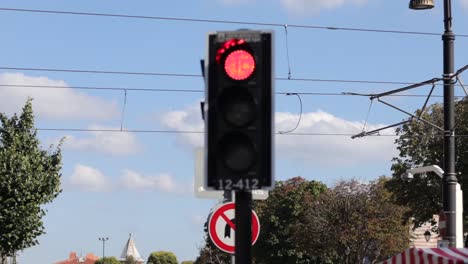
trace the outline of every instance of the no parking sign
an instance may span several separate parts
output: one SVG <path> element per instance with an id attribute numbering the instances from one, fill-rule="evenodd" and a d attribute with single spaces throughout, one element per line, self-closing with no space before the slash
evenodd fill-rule
<path id="1" fill-rule="evenodd" d="M 212 241 L 218 248 L 227 253 L 234 254 L 235 250 L 235 232 L 236 228 L 235 223 L 235 204 L 236 203 L 232 202 L 222 204 L 215 209 L 212 214 L 208 222 L 208 232 L 210 237 Z M 257 240 L 259 235 L 260 229 L 260 225 L 258 217 L 252 209 L 252 246 Z"/>

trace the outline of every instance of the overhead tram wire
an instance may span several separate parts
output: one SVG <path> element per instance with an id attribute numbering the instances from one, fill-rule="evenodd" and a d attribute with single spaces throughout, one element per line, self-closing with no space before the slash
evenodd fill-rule
<path id="1" fill-rule="evenodd" d="M 100 74 L 123 75 L 131 75 L 152 76 L 169 77 L 192 78 L 202 78 L 202 74 L 180 73 L 173 73 L 151 72 L 129 71 L 98 70 L 84 69 L 76 69 L 54 68 L 18 67 L 0 66 L 0 70 L 21 71 L 55 72 L 73 73 L 82 74 Z M 374 84 L 393 85 L 411 85 L 417 83 L 411 82 L 385 81 L 363 80 L 335 79 L 307 78 L 301 78 L 275 77 L 275 80 L 280 81 L 312 82 L 344 83 Z"/>
<path id="2" fill-rule="evenodd" d="M 152 16 L 109 13 L 81 12 L 57 10 L 29 9 L 0 7 L 0 11 L 19 12 L 32 13 L 65 15 L 86 16 L 107 17 L 112 18 L 135 19 L 158 20 L 188 22 L 208 23 L 245 25 L 254 26 L 263 26 L 284 27 L 287 23 L 272 23 L 248 21 L 217 20 L 215 19 L 202 19 L 192 18 L 174 17 Z M 379 33 L 402 34 L 413 35 L 417 35 L 440 36 L 440 33 L 424 32 L 415 31 L 395 30 L 376 29 L 368 28 L 339 27 L 331 26 L 305 25 L 303 24 L 287 24 L 288 28 L 314 29 L 340 31 L 352 31 L 356 32 Z M 456 37 L 468 37 L 468 34 L 457 34 Z"/>
<path id="3" fill-rule="evenodd" d="M 144 130 L 134 129 L 136 130 L 128 129 L 123 130 L 117 129 L 96 129 L 74 128 L 38 128 L 35 130 L 42 131 L 54 131 L 77 132 L 105 132 L 128 133 L 158 133 L 181 134 L 203 134 L 205 131 L 199 131 L 177 130 Z M 354 134 L 348 133 L 325 133 L 303 132 L 299 132 L 283 134 L 278 132 L 274 134 L 281 135 L 304 136 L 350 136 Z M 382 136 L 389 137 L 394 137 L 398 135 L 392 134 L 388 134 L 384 135 L 372 135 L 376 137 Z"/>
<path id="4" fill-rule="evenodd" d="M 155 133 L 178 134 L 202 134 L 205 132 L 203 131 L 173 130 L 154 130 L 148 129 L 144 130 L 140 129 L 126 129 L 122 130 L 118 129 L 96 129 L 74 128 L 37 128 L 34 130 L 43 131 L 47 131 L 51 132 L 55 131 L 62 132 L 98 132 L 121 133 Z M 285 136 L 343 136 L 348 137 L 356 134 L 348 133 L 331 133 L 307 132 L 303 132 L 283 133 L 275 132 L 276 135 Z M 375 134 L 371 135 L 367 135 L 367 137 L 398 137 L 401 135 L 393 134 Z M 443 134 L 423 134 L 419 135 L 414 135 L 410 137 L 415 137 L 438 136 L 443 137 Z M 468 137 L 468 134 L 459 134 L 455 137 Z"/>
<path id="5" fill-rule="evenodd" d="M 125 91 L 125 90 L 129 91 L 150 92 L 171 92 L 192 93 L 200 93 L 204 92 L 203 90 L 187 89 L 172 89 L 150 88 L 143 88 L 121 87 L 108 87 L 86 86 L 66 86 L 44 85 L 38 85 L 16 84 L 8 84 L 4 83 L 0 84 L 0 88 L 3 87 L 33 88 L 40 89 L 65 89 L 88 90 L 94 90 L 117 91 Z"/>
<path id="6" fill-rule="evenodd" d="M 204 93 L 204 90 L 188 89 L 174 89 L 152 88 L 143 88 L 121 87 L 108 87 L 86 86 L 66 86 L 44 85 L 13 84 L 0 84 L 0 88 L 23 88 L 46 89 L 65 89 L 88 90 L 120 91 L 150 92 L 163 92 L 186 93 Z M 361 96 L 360 94 L 351 92 L 337 92 L 333 93 L 329 92 L 299 92 L 275 92 L 276 95 L 281 95 L 296 94 L 308 96 L 351 96 L 355 97 L 357 96 Z M 426 97 L 426 95 L 418 94 L 397 94 L 393 95 L 390 95 L 390 97 Z M 441 98 L 444 96 L 442 95 L 434 95 L 431 97 Z M 467 96 L 454 96 L 457 98 L 464 98 Z"/>

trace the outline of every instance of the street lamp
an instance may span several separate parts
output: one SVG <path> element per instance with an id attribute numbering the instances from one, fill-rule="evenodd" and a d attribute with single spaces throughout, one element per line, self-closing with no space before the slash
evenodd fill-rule
<path id="1" fill-rule="evenodd" d="M 426 242 L 430 242 L 429 241 L 431 237 L 431 234 L 429 230 L 426 230 L 424 234 L 424 235 Z"/>
<path id="2" fill-rule="evenodd" d="M 463 232 L 462 234 L 463 226 L 463 195 L 460 184 L 456 182 L 455 195 L 455 208 L 454 212 L 455 220 L 455 227 L 457 231 L 455 237 L 455 243 L 454 247 L 463 247 Z M 425 166 L 408 169 L 408 170 L 400 176 L 403 181 L 411 181 L 414 177 L 415 174 L 424 174 L 428 172 L 433 172 L 443 180 L 444 180 L 444 171 L 439 166 L 435 165 L 428 165 L 430 166 Z M 448 219 L 442 221 L 439 214 L 439 226 L 441 235 L 444 240 L 447 238 L 446 233 L 448 229 Z M 444 232 L 441 231 L 444 229 Z"/>
<path id="3" fill-rule="evenodd" d="M 434 7 L 434 3 L 433 0 L 411 0 L 409 4 L 409 8 L 411 9 L 418 10 L 430 9 Z"/>
<path id="4" fill-rule="evenodd" d="M 105 264 L 105 242 L 109 240 L 109 238 L 107 237 L 99 237 L 98 240 L 102 241 L 103 245 L 103 254 L 102 252 L 103 258 L 103 264 Z"/>
<path id="5" fill-rule="evenodd" d="M 443 67 L 444 89 L 444 101 L 443 105 L 444 109 L 444 173 L 442 185 L 443 199 L 443 210 L 446 217 L 446 233 L 443 239 L 448 241 L 450 247 L 456 247 L 456 202 L 456 191 L 457 181 L 455 169 L 455 131 L 454 126 L 455 122 L 454 101 L 454 44 L 455 36 L 452 29 L 451 0 L 444 0 L 444 26 L 445 30 L 442 36 L 443 44 Z M 434 7 L 433 0 L 410 0 L 409 7 L 416 10 L 422 10 Z"/>

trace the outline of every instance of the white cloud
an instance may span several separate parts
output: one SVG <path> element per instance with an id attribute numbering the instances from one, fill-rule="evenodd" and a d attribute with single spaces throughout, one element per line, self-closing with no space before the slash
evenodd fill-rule
<path id="1" fill-rule="evenodd" d="M 79 164 L 77 164 L 74 169 L 72 174 L 69 179 L 67 183 L 69 185 L 74 189 L 89 192 L 106 192 L 111 190 L 111 183 L 109 178 L 101 173 L 98 169 L 91 167 Z"/>
<path id="2" fill-rule="evenodd" d="M 318 164 L 326 165 L 347 164 L 356 164 L 362 162 L 389 160 L 396 154 L 393 137 L 369 137 L 352 139 L 348 136 L 307 136 L 277 135 L 276 140 L 277 152 L 293 159 L 299 159 Z M 351 134 L 357 134 L 362 131 L 363 126 L 363 122 L 355 122 L 342 119 L 322 111 L 303 114 L 299 127 L 293 133 L 306 133 L 310 132 L 328 134 L 340 133 Z M 287 131 L 295 127 L 299 116 L 295 114 L 287 113 L 276 113 L 276 131 Z M 367 130 L 372 130 L 385 125 L 367 125 Z M 390 129 L 381 132 L 381 134 L 392 134 L 395 130 Z"/>
<path id="3" fill-rule="evenodd" d="M 200 107 L 199 102 L 183 110 L 171 111 L 164 113 L 158 118 L 158 122 L 162 125 L 167 128 L 176 130 L 181 131 L 203 131 L 204 127 L 203 121 L 201 115 Z M 178 138 L 182 140 L 181 143 L 186 144 L 197 146 L 202 146 L 203 142 L 203 133 L 188 133 L 183 136 Z"/>
<path id="4" fill-rule="evenodd" d="M 305 15 L 310 14 L 315 15 L 319 13 L 320 11 L 328 9 L 333 9 L 341 7 L 348 4 L 361 5 L 367 2 L 367 0 L 280 0 L 281 3 L 286 9 L 295 14 Z"/>
<path id="5" fill-rule="evenodd" d="M 188 182 L 180 182 L 175 180 L 172 176 L 168 174 L 144 175 L 136 171 L 127 169 L 123 170 L 119 178 L 112 178 L 105 175 L 99 170 L 90 166 L 80 164 L 76 164 L 70 177 L 66 179 L 65 186 L 71 189 L 87 192 L 104 192 L 124 190 L 135 191 L 154 191 L 168 193 L 172 193 L 185 194 L 193 192 L 193 185 Z"/>
<path id="6" fill-rule="evenodd" d="M 52 119 L 72 119 L 101 120 L 118 116 L 119 112 L 116 102 L 111 102 L 103 100 L 69 88 L 62 88 L 58 89 L 46 88 L 26 87 L 2 86 L 0 89 L 0 111 L 8 114 L 19 113 L 27 98 L 29 97 L 33 98 L 33 108 L 37 116 Z M 46 77 L 35 77 L 27 76 L 21 73 L 4 73 L 0 75 L 0 85 L 17 85 L 40 86 L 52 86 L 69 87 L 64 81 L 58 80 L 53 80 Z"/>
<path id="7" fill-rule="evenodd" d="M 133 190 L 142 191 L 146 190 L 151 191 L 151 190 L 164 192 L 169 193 L 184 193 L 194 188 L 189 188 L 189 184 L 178 183 L 172 176 L 168 174 L 148 175 L 143 175 L 137 172 L 130 170 L 124 170 L 122 175 L 120 179 L 120 186 L 125 189 Z"/>
<path id="8" fill-rule="evenodd" d="M 326 165 L 347 164 L 349 165 L 372 161 L 390 161 L 396 154 L 393 137 L 368 137 L 353 139 L 348 136 L 320 136 L 276 135 L 276 153 L 282 157 L 290 159 L 307 161 L 308 164 L 319 164 Z M 322 111 L 303 113 L 299 127 L 293 133 L 320 133 L 331 134 L 335 133 L 356 134 L 362 131 L 363 126 L 363 122 L 350 121 L 339 118 L 331 114 Z M 167 112 L 160 121 L 162 125 L 168 128 L 180 131 L 189 130 L 203 131 L 203 123 L 199 115 L 199 109 L 191 106 L 183 110 Z M 276 114 L 276 125 L 275 132 L 292 130 L 296 125 L 299 118 L 297 114 L 280 112 Z M 196 147 L 203 146 L 203 134 L 180 134 L 179 137 L 180 142 L 184 142 L 185 146 Z M 367 124 L 367 131 L 380 127 L 385 125 Z M 391 129 L 380 132 L 382 134 L 391 134 L 395 131 Z"/>
<path id="9" fill-rule="evenodd" d="M 103 153 L 115 155 L 125 155 L 137 153 L 140 148 L 135 136 L 135 135 L 129 132 L 110 132 L 94 131 L 89 133 L 90 137 L 77 137 L 69 135 L 65 139 L 63 148 L 67 149 L 78 150 L 91 150 Z M 116 128 L 112 128 L 94 125 L 88 128 L 94 130 L 112 130 Z"/>

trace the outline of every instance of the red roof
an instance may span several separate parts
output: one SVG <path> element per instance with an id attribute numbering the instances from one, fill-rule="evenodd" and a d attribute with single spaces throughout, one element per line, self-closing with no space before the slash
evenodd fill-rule
<path id="1" fill-rule="evenodd" d="M 77 256 L 76 252 L 72 252 L 69 254 L 69 258 L 66 260 L 56 262 L 55 264 L 95 264 L 95 263 L 99 258 L 99 257 L 91 253 L 88 253 L 84 259 Z M 81 263 L 80 261 L 81 258 Z"/>

